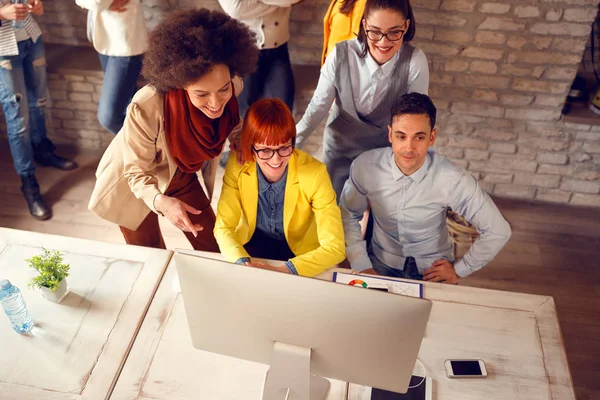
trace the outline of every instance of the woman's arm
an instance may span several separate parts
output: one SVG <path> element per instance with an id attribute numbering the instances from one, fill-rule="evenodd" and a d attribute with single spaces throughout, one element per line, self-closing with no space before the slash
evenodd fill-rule
<path id="1" fill-rule="evenodd" d="M 342 262 L 345 258 L 345 247 L 343 227 L 342 223 L 340 210 L 336 203 L 336 196 L 330 178 L 324 165 L 321 165 L 321 171 L 317 173 L 313 183 L 311 201 L 317 227 L 317 233 L 320 246 L 316 249 L 290 260 L 294 265 L 299 275 L 312 277 L 317 275 L 330 268 Z"/>
<path id="2" fill-rule="evenodd" d="M 335 68 L 337 47 L 335 47 L 327 57 L 323 66 L 321 72 L 317 87 L 309 104 L 301 120 L 296 126 L 297 133 L 296 146 L 301 149 L 308 138 L 321 122 L 328 114 L 335 98 L 336 89 L 334 84 L 335 78 Z"/>
<path id="3" fill-rule="evenodd" d="M 232 153 L 227 164 L 223 181 L 223 187 L 218 204 L 214 234 L 221 252 L 227 261 L 231 262 L 235 262 L 241 258 L 251 258 L 239 241 L 236 232 L 235 232 L 242 216 L 242 208 L 241 195 L 238 184 L 238 179 L 240 168 L 236 161 L 237 157 L 235 153 Z"/>
<path id="4" fill-rule="evenodd" d="M 412 93 L 414 92 L 424 94 L 428 94 L 429 80 L 429 72 L 427 59 L 423 51 L 415 47 L 410 63 L 407 93 Z"/>
<path id="5" fill-rule="evenodd" d="M 129 186 L 136 197 L 142 200 L 152 211 L 157 212 L 154 206 L 154 198 L 161 193 L 156 176 L 157 158 L 157 140 L 161 127 L 161 122 L 156 115 L 152 116 L 133 101 L 128 107 L 125 122 L 119 135 L 122 135 L 125 143 L 123 147 L 124 174 L 127 178 Z M 166 148 L 160 151 L 168 151 Z"/>

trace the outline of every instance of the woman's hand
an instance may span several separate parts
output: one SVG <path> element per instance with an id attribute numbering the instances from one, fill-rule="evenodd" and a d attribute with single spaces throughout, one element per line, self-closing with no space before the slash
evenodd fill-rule
<path id="1" fill-rule="evenodd" d="M 268 264 L 264 262 L 246 262 L 245 265 L 257 268 L 269 270 L 279 272 L 287 273 L 291 273 L 290 271 L 285 264 L 281 264 L 280 266 L 275 266 Z"/>
<path id="2" fill-rule="evenodd" d="M 0 19 L 5 20 L 23 20 L 26 18 L 29 11 L 29 5 L 25 4 L 8 4 L 0 8 Z"/>
<path id="3" fill-rule="evenodd" d="M 154 204 L 155 209 L 161 213 L 175 226 L 179 229 L 186 232 L 191 232 L 196 237 L 199 231 L 203 230 L 202 226 L 198 224 L 192 224 L 192 223 L 187 214 L 188 213 L 199 215 L 201 211 L 176 198 L 164 195 L 165 194 L 160 194 L 155 197 Z"/>
<path id="4" fill-rule="evenodd" d="M 30 11 L 31 13 L 37 16 L 43 15 L 44 11 L 43 5 L 41 0 L 33 0 L 29 2 Z"/>

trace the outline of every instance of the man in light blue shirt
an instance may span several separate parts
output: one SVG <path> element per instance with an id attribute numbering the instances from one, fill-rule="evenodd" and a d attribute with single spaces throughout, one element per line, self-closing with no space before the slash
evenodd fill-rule
<path id="1" fill-rule="evenodd" d="M 349 178 L 345 184 L 340 201 L 348 258 L 353 269 L 377 273 L 383 275 L 455 284 L 460 279 L 483 267 L 495 257 L 509 239 L 511 232 L 509 225 L 491 199 L 468 172 L 452 165 L 449 160 L 430 149 L 434 144 L 437 132 L 435 128 L 436 110 L 429 96 L 417 93 L 410 93 L 401 97 L 392 107 L 392 125 L 388 127 L 391 146 L 365 152 L 353 162 Z M 452 246 L 445 222 L 448 207 L 462 215 L 477 228 L 480 235 L 462 260 L 455 263 L 452 254 Z M 359 222 L 370 204 L 374 221 L 373 237 L 369 249 L 362 237 Z"/>

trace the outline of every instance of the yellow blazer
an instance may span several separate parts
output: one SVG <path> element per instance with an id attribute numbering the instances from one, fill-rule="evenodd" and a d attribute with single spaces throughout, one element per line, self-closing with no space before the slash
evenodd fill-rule
<path id="1" fill-rule="evenodd" d="M 338 42 L 352 39 L 357 37 L 365 8 L 366 0 L 357 0 L 352 11 L 347 15 L 342 14 L 340 11 L 342 0 L 332 0 L 328 10 L 323 20 L 324 30 L 324 42 L 321 63 L 322 66 L 326 57 L 333 49 Z"/>
<path id="2" fill-rule="evenodd" d="M 300 275 L 312 277 L 345 260 L 345 243 L 340 210 L 336 203 L 336 196 L 324 164 L 304 152 L 296 149 L 289 160 L 284 200 L 284 233 L 290 249 L 296 256 L 291 260 Z M 256 162 L 247 162 L 242 166 L 237 163 L 236 158 L 233 154 L 229 159 L 224 175 L 222 192 L 219 200 L 214 234 L 222 253 L 227 261 L 234 262 L 243 257 L 250 257 L 243 247 L 252 237 L 256 227 L 258 203 L 258 174 Z"/>

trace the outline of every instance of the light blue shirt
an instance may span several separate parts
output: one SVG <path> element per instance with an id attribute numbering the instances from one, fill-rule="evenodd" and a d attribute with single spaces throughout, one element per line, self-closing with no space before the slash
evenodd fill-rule
<path id="1" fill-rule="evenodd" d="M 258 200 L 257 219 L 256 228 L 273 239 L 279 241 L 286 241 L 284 230 L 283 217 L 283 210 L 285 194 L 285 190 L 287 179 L 287 167 L 282 177 L 279 181 L 272 183 L 268 182 L 259 166 L 257 164 L 258 180 L 258 191 L 259 195 Z"/>
<path id="2" fill-rule="evenodd" d="M 457 276 L 464 277 L 481 268 L 491 261 L 507 242 L 512 232 L 509 225 L 491 199 L 480 187 L 474 177 L 467 172 L 452 165 L 448 159 L 430 150 L 423 165 L 410 176 L 404 175 L 395 163 L 392 148 L 381 148 L 362 153 L 352 164 L 349 178 L 346 182 L 340 200 L 340 205 L 347 248 L 347 257 L 353 268 L 362 271 L 372 267 L 360 229 L 359 223 L 369 203 L 374 217 L 374 230 L 372 242 L 372 251 L 379 261 L 392 268 L 402 269 L 406 257 L 413 256 L 421 274 L 437 260 L 442 259 L 453 261 L 452 246 L 446 224 L 446 214 L 449 207 L 463 216 L 476 227 L 480 235 L 463 258 L 454 265 Z"/>
<path id="3" fill-rule="evenodd" d="M 284 230 L 283 215 L 284 209 L 285 190 L 287 179 L 287 167 L 282 177 L 279 181 L 272 183 L 268 182 L 259 166 L 257 164 L 258 180 L 258 190 L 259 194 L 258 203 L 256 229 L 261 231 L 266 235 L 277 241 L 286 241 Z M 296 268 L 289 259 L 285 264 L 292 274 L 298 275 Z M 250 258 L 244 257 L 237 260 L 236 263 L 241 264 L 246 262 L 250 262 Z"/>

